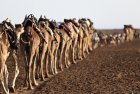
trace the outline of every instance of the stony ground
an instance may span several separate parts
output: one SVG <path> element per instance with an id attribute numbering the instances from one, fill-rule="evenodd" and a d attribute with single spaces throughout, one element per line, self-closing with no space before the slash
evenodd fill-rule
<path id="1" fill-rule="evenodd" d="M 114 47 L 115 46 L 98 48 L 97 49 L 92 51 L 84 60 L 78 62 L 77 64 L 73 65 L 68 69 L 66 69 L 58 74 L 49 78 L 44 82 L 41 82 L 40 85 L 33 90 L 31 91 L 26 90 L 26 88 L 23 88 L 23 83 L 25 75 L 24 67 L 23 69 L 24 63 L 20 64 L 20 74 L 17 80 L 16 84 L 17 92 L 12 94 L 140 94 L 140 40 L 135 40 L 135 41 L 128 43 L 124 43 L 118 46 Z M 12 74 L 13 68 L 12 64 L 9 64 L 9 70 Z"/>

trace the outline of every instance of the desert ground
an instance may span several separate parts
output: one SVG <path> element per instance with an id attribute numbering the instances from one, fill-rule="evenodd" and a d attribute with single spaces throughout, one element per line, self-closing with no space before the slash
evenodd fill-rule
<path id="1" fill-rule="evenodd" d="M 25 71 L 24 66 L 24 62 L 19 62 L 19 64 L 20 72 L 16 82 L 16 92 L 11 94 L 140 94 L 140 39 L 136 39 L 136 40 L 127 43 L 127 42 L 121 44 L 117 46 L 107 46 L 98 48 L 89 53 L 84 60 L 76 62 L 78 63 L 77 64 L 73 64 L 70 68 L 66 69 L 65 68 L 63 72 L 59 72 L 58 74 L 46 79 L 47 80 L 43 82 L 39 82 L 39 86 L 35 87 L 34 90 L 27 90 L 24 86 Z M 12 61 L 12 58 L 9 58 L 7 63 L 10 74 L 9 79 L 10 81 L 13 75 L 14 65 L 11 61 Z M 18 57 L 21 58 L 22 56 Z"/>

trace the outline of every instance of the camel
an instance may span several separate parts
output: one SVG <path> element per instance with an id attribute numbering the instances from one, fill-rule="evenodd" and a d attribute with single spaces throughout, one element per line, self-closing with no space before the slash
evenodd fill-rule
<path id="1" fill-rule="evenodd" d="M 134 39 L 134 35 L 135 31 L 133 27 L 131 26 L 133 25 L 124 25 L 124 32 L 126 35 L 125 40 L 128 42 L 133 40 Z"/>
<path id="2" fill-rule="evenodd" d="M 99 35 L 100 41 L 100 47 L 102 47 L 106 45 L 107 45 L 107 40 L 108 36 L 102 32 L 99 32 L 98 37 Z"/>
<path id="3" fill-rule="evenodd" d="M 95 31 L 94 27 L 93 26 L 93 22 L 89 19 L 87 19 L 87 23 L 89 23 L 88 27 L 89 29 L 88 28 L 89 33 L 88 42 L 88 47 L 89 51 L 92 51 L 93 49 L 93 34 Z"/>
<path id="4" fill-rule="evenodd" d="M 98 35 L 98 32 L 96 30 L 93 35 L 93 41 L 94 45 L 93 48 L 96 49 L 99 45 L 100 39 Z"/>
<path id="5" fill-rule="evenodd" d="M 84 56 L 83 55 L 83 50 L 82 52 L 83 47 L 83 43 L 84 33 L 82 27 L 82 26 L 76 18 L 74 18 L 73 17 L 72 22 L 76 27 L 78 30 L 76 31 L 80 31 L 76 33 L 78 33 L 78 36 L 77 43 L 78 41 L 77 46 L 77 59 L 82 60 Z"/>
<path id="6" fill-rule="evenodd" d="M 79 31 L 75 25 L 73 24 L 71 19 L 67 20 L 69 19 L 64 19 L 64 24 L 67 30 L 70 32 L 72 40 L 70 41 L 72 41 L 70 46 L 72 51 L 71 55 L 72 53 L 72 63 L 75 64 L 76 64 L 76 60 L 77 56 L 76 58 L 77 54 L 76 55 L 77 51 L 77 45 L 78 35 Z"/>
<path id="7" fill-rule="evenodd" d="M 108 34 L 110 35 L 107 35 L 106 41 L 107 45 L 110 45 L 108 46 L 112 45 L 116 45 L 117 43 L 117 35 L 115 34 L 111 35 L 113 34 Z"/>
<path id="8" fill-rule="evenodd" d="M 22 47 L 21 45 L 23 52 L 24 50 L 23 54 L 25 55 L 22 55 L 26 57 L 24 57 L 26 68 L 25 66 L 26 73 L 25 84 L 28 85 L 28 89 L 31 90 L 29 89 L 33 89 L 33 86 L 37 86 L 39 84 L 36 81 L 35 77 L 36 61 L 37 57 L 39 53 L 39 48 L 41 40 L 44 40 L 46 43 L 46 41 L 40 30 L 37 26 L 38 22 L 37 24 L 37 19 L 32 15 L 28 15 L 30 16 L 25 16 L 25 18 L 23 22 L 25 32 L 21 35 L 21 43 Z"/>
<path id="9" fill-rule="evenodd" d="M 123 43 L 124 43 L 126 35 L 124 32 L 122 33 L 121 34 L 120 39 L 122 44 Z"/>
<path id="10" fill-rule="evenodd" d="M 5 20 L 1 25 L 0 23 L 0 85 L 2 85 L 2 87 L 3 93 L 8 94 L 9 94 L 9 89 L 10 87 L 10 89 L 13 93 L 15 90 L 15 82 L 17 77 L 19 73 L 18 64 L 17 57 L 17 53 L 16 53 L 18 49 L 18 45 L 20 37 L 20 36 L 24 31 L 23 26 L 20 24 L 15 25 L 15 30 L 12 24 L 10 24 L 12 23 L 7 21 L 9 20 Z M 8 79 L 9 73 L 7 68 L 6 61 L 10 53 L 11 54 L 12 54 L 13 57 L 15 62 L 14 61 L 15 65 L 15 73 L 14 78 L 12 82 L 9 88 L 8 88 Z"/>
<path id="11" fill-rule="evenodd" d="M 90 39 L 89 35 L 90 34 L 89 31 L 90 33 L 89 29 L 90 30 L 88 26 L 89 26 L 90 22 L 89 24 L 89 21 L 87 25 L 87 20 L 84 18 L 80 19 L 79 20 L 80 25 L 81 23 L 81 27 L 83 31 L 84 36 L 83 39 L 83 55 L 85 59 L 86 56 L 85 51 L 88 55 L 89 53 L 89 37 Z"/>
<path id="12" fill-rule="evenodd" d="M 69 58 L 70 58 L 69 55 L 69 51 L 71 43 L 71 39 L 72 39 L 70 31 L 66 29 L 66 26 L 65 28 L 64 23 L 61 23 L 59 26 L 58 31 L 59 29 L 60 37 L 60 43 L 58 51 L 59 52 L 58 61 L 58 66 L 62 72 L 63 70 L 63 62 L 66 68 L 67 67 L 68 67 L 70 63 Z M 62 59 L 64 58 L 64 63 Z"/>
<path id="13" fill-rule="evenodd" d="M 39 74 L 41 78 L 41 80 L 44 80 L 44 76 L 45 77 L 49 77 L 49 70 L 50 70 L 52 70 L 52 67 L 49 69 L 49 65 L 48 67 L 49 64 L 52 65 L 52 63 L 54 63 L 53 53 L 52 49 L 55 49 L 55 46 L 52 47 L 53 44 L 51 43 L 55 40 L 54 35 L 54 33 L 53 32 L 49 26 L 49 21 L 45 16 L 43 17 L 41 16 L 38 21 L 41 32 L 44 34 L 45 38 L 45 39 L 47 42 L 48 43 L 42 42 L 41 43 L 41 48 L 40 46 L 41 50 L 39 58 L 39 62 L 40 62 L 39 66 L 40 64 L 39 69 L 40 74 L 39 72 Z M 44 75 L 43 69 L 44 69 L 43 67 L 45 63 L 46 72 L 45 70 L 45 76 Z"/>
<path id="14" fill-rule="evenodd" d="M 140 37 L 140 32 L 136 30 L 135 31 L 134 35 L 135 39 L 139 39 Z"/>
<path id="15" fill-rule="evenodd" d="M 58 73 L 57 68 L 58 61 L 57 63 L 58 57 L 57 59 L 58 55 L 58 51 L 60 43 L 60 37 L 61 39 L 60 34 L 60 32 L 58 27 L 56 21 L 50 21 L 49 24 L 49 26 L 52 30 L 54 34 L 54 39 L 56 40 L 52 41 L 51 47 L 52 49 L 51 48 L 52 57 L 51 55 L 52 59 L 51 57 L 52 61 L 51 66 L 51 70 L 52 74 L 57 74 Z"/>

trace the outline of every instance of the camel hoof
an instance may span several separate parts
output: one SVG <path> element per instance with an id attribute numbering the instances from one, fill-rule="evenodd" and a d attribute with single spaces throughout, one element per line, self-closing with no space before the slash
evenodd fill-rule
<path id="1" fill-rule="evenodd" d="M 33 83 L 33 86 L 38 86 L 40 84 L 36 83 Z"/>
<path id="2" fill-rule="evenodd" d="M 87 51 L 87 54 L 89 54 L 89 51 Z"/>
<path id="3" fill-rule="evenodd" d="M 67 64 L 65 67 L 65 68 L 69 68 Z"/>
<path id="4" fill-rule="evenodd" d="M 45 78 L 50 78 L 50 75 L 46 74 L 48 75 L 45 75 Z"/>
<path id="5" fill-rule="evenodd" d="M 43 77 L 41 77 L 40 81 L 45 81 L 45 78 Z"/>
<path id="6" fill-rule="evenodd" d="M 63 71 L 63 68 L 59 69 L 62 71 Z"/>
<path id="7" fill-rule="evenodd" d="M 63 71 L 62 65 L 60 66 L 59 67 L 60 71 Z"/>
<path id="8" fill-rule="evenodd" d="M 35 89 L 31 86 L 32 87 L 28 87 L 28 90 L 32 90 Z"/>
<path id="9" fill-rule="evenodd" d="M 86 58 L 86 55 L 84 53 L 82 57 L 85 58 Z"/>
<path id="10" fill-rule="evenodd" d="M 16 92 L 14 91 L 16 90 L 12 87 L 9 87 L 9 91 L 12 93 Z"/>
<path id="11" fill-rule="evenodd" d="M 71 64 L 69 60 L 68 65 L 69 67 Z"/>
<path id="12" fill-rule="evenodd" d="M 76 61 L 74 59 L 73 64 L 76 64 Z"/>
<path id="13" fill-rule="evenodd" d="M 55 70 L 55 74 L 58 74 L 57 70 L 56 72 Z"/>
<path id="14" fill-rule="evenodd" d="M 78 60 L 83 60 L 83 58 L 82 57 L 78 57 Z"/>
<path id="15" fill-rule="evenodd" d="M 39 75 L 37 75 L 36 74 L 35 79 L 39 79 Z"/>

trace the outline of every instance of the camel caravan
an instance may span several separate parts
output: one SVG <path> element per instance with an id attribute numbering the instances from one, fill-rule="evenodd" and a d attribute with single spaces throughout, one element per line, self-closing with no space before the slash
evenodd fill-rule
<path id="1" fill-rule="evenodd" d="M 110 45 L 108 46 L 113 45 L 115 45 L 113 46 L 118 45 L 121 43 L 124 43 L 125 41 L 128 42 L 132 41 L 134 38 L 136 39 L 140 38 L 140 33 L 135 30 L 132 26 L 133 25 L 124 25 L 124 27 L 123 32 L 120 33 L 106 34 L 103 32 L 97 32 L 96 29 L 93 35 L 93 42 L 94 40 L 93 45 L 94 43 L 93 48 L 96 49 L 98 47 L 102 47 L 106 45 Z"/>
<path id="2" fill-rule="evenodd" d="M 132 41 L 136 35 L 138 37 L 140 36 L 134 32 L 136 31 L 134 29 L 131 25 L 124 25 L 124 31 L 123 33 L 111 34 L 107 35 L 102 32 L 99 32 L 95 30 L 93 26 L 93 22 L 89 19 L 84 18 L 80 19 L 72 18 L 74 19 L 64 19 L 64 22 L 57 22 L 54 20 L 50 20 L 48 19 L 44 16 L 40 16 L 39 20 L 32 14 L 29 15 L 26 15 L 22 23 L 23 24 L 17 24 L 13 26 L 9 19 L 4 20 L 0 25 L 0 86 L 2 87 L 3 93 L 8 94 L 10 93 L 8 92 L 15 92 L 16 78 L 17 78 L 19 73 L 20 73 L 19 66 L 18 67 L 19 62 L 23 63 L 25 63 L 25 71 L 26 75 L 25 80 L 25 86 L 30 90 L 39 85 L 37 81 L 37 80 L 44 81 L 45 81 L 45 78 L 49 78 L 51 76 L 59 73 L 59 72 L 64 70 L 64 68 L 69 68 L 72 64 L 76 64 L 78 60 L 82 60 L 94 49 L 98 47 L 101 47 L 105 45 L 109 45 L 111 44 L 116 45 L 124 42 L 125 41 Z M 6 61 L 9 56 L 11 56 L 14 58 L 14 62 L 15 74 L 12 83 L 8 83 L 8 77 L 9 75 L 7 66 Z M 21 55 L 23 59 L 22 62 L 16 57 L 20 57 Z"/>

